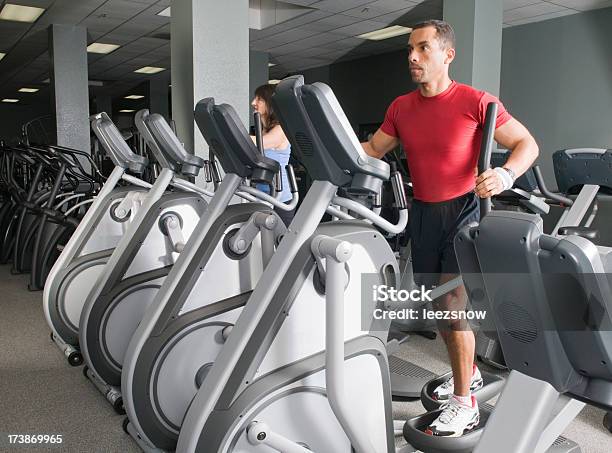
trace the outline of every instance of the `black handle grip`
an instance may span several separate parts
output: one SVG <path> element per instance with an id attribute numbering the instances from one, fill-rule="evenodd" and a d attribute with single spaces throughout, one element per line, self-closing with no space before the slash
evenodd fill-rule
<path id="1" fill-rule="evenodd" d="M 374 198 L 372 204 L 373 208 L 381 208 L 382 206 L 382 187 L 381 190 L 374 195 Z"/>
<path id="2" fill-rule="evenodd" d="M 498 107 L 496 103 L 491 102 L 487 106 L 485 122 L 483 129 L 478 166 L 478 175 L 490 168 L 490 164 L 494 143 L 494 134 Z M 491 198 L 482 198 L 480 201 L 480 215 L 481 219 L 489 213 L 491 209 Z"/>
<path id="3" fill-rule="evenodd" d="M 256 144 L 258 149 L 262 155 L 264 154 L 262 125 L 261 118 L 261 114 L 258 112 L 254 112 L 254 123 L 256 140 Z"/>
<path id="4" fill-rule="evenodd" d="M 283 191 L 282 171 L 282 168 L 279 168 L 278 173 L 277 171 L 276 176 L 274 179 L 274 185 L 275 185 L 274 189 L 276 193 L 279 193 Z"/>
<path id="5" fill-rule="evenodd" d="M 397 171 L 391 175 L 391 181 L 395 199 L 399 210 L 406 209 L 408 205 L 407 200 L 406 194 L 404 188 L 403 179 L 401 173 Z"/>
<path id="6" fill-rule="evenodd" d="M 212 181 L 211 163 L 210 160 L 205 160 L 203 169 L 204 173 L 204 178 L 207 183 L 213 182 Z"/>
<path id="7" fill-rule="evenodd" d="M 221 182 L 221 178 L 219 170 L 217 163 L 215 159 L 212 159 L 210 162 L 211 166 L 211 170 L 213 182 L 217 184 Z"/>
<path id="8" fill-rule="evenodd" d="M 289 164 L 285 167 L 286 169 L 287 175 L 290 189 L 291 193 L 296 193 L 298 192 L 298 188 L 294 170 L 293 165 Z"/>

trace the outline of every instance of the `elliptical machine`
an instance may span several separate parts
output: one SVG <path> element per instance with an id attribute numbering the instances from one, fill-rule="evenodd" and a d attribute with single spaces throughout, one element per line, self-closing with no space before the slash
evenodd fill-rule
<path id="1" fill-rule="evenodd" d="M 513 189 L 511 193 L 504 193 L 500 198 L 502 202 L 502 209 L 507 209 L 505 205 L 511 197 L 513 203 L 518 203 L 523 211 L 539 214 L 548 214 L 538 209 L 527 198 L 537 188 L 543 197 L 560 205 L 564 210 L 554 226 L 550 226 L 550 234 L 561 237 L 576 230 L 588 231 L 596 219 L 598 209 L 597 194 L 612 194 L 612 174 L 610 167 L 612 160 L 612 150 L 588 148 L 558 150 L 552 155 L 556 180 L 560 194 L 550 191 L 545 183 L 540 167 L 536 165 L 521 178 L 518 190 Z M 480 325 L 476 340 L 476 351 L 478 358 L 489 365 L 502 369 L 507 369 L 495 326 L 490 318 Z M 591 229 L 591 239 L 598 243 L 597 234 Z M 500 161 L 505 159 L 498 155 Z M 577 195 L 570 199 L 569 195 Z"/>
<path id="2" fill-rule="evenodd" d="M 52 267 L 45 282 L 43 293 L 43 308 L 47 322 L 51 330 L 51 338 L 65 355 L 69 363 L 74 366 L 82 365 L 82 356 L 78 348 L 78 324 L 84 301 L 84 297 L 91 289 L 112 251 L 124 233 L 127 226 L 138 210 L 142 195 L 151 185 L 127 172 L 140 175 L 149 163 L 146 159 L 133 153 L 123 142 L 120 134 L 105 113 L 101 113 L 92 119 L 92 127 L 115 166 L 73 234 L 64 247 L 61 254 Z M 131 186 L 119 187 L 121 181 L 127 182 Z"/>
<path id="3" fill-rule="evenodd" d="M 465 284 L 469 291 L 487 294 L 481 300 L 494 320 L 507 364 L 512 371 L 475 453 L 495 451 L 502 453 L 538 453 L 545 450 L 566 427 L 587 403 L 608 410 L 612 410 L 612 344 L 611 340 L 612 314 L 612 291 L 608 274 L 612 269 L 612 248 L 595 245 L 592 241 L 595 231 L 584 227 L 567 227 L 558 234 L 544 234 L 542 218 L 534 215 L 517 212 L 493 211 L 477 225 L 464 228 L 454 240 Z M 584 186 L 580 194 L 590 187 Z M 572 451 L 580 451 L 575 445 Z"/>

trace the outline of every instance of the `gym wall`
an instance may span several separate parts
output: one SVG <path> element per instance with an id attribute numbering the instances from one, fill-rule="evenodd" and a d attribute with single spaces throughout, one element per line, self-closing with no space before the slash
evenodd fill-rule
<path id="1" fill-rule="evenodd" d="M 504 29 L 503 36 L 501 98 L 512 113 L 527 125 L 538 142 L 541 150 L 541 163 L 547 179 L 554 182 L 551 155 L 555 150 L 572 147 L 589 147 L 612 148 L 612 55 L 609 47 L 612 42 L 612 7 L 568 16 L 533 24 Z"/>
<path id="2" fill-rule="evenodd" d="M 303 71 L 306 82 L 322 81 L 329 84 L 333 89 L 353 127 L 357 130 L 360 124 L 382 122 L 388 105 L 399 95 L 413 90 L 417 87 L 412 82 L 408 72 L 407 55 L 405 51 L 393 52 L 345 62 L 336 63 L 327 67 L 327 71 L 323 68 L 317 68 Z M 322 76 L 327 76 L 327 80 Z"/>

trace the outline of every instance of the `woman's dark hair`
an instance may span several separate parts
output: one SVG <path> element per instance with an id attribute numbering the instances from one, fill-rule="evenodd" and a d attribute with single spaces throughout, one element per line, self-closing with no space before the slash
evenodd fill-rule
<path id="1" fill-rule="evenodd" d="M 254 95 L 264 101 L 266 105 L 267 117 L 264 122 L 262 120 L 263 125 L 264 133 L 268 132 L 274 127 L 279 124 L 279 122 L 272 105 L 272 96 L 275 90 L 276 85 L 270 84 L 265 84 L 258 87 L 255 91 Z"/>

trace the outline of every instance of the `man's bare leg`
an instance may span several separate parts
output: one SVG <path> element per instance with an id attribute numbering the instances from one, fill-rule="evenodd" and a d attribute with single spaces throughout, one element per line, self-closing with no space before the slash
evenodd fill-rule
<path id="1" fill-rule="evenodd" d="M 473 368 L 475 348 L 475 337 L 467 321 L 461 320 L 452 320 L 440 326 L 440 333 L 447 347 L 454 379 L 454 394 L 458 396 L 466 396 L 469 394 Z M 462 285 L 437 299 L 434 307 L 441 310 L 460 311 L 465 310 L 467 305 L 467 296 L 464 285 Z M 442 274 L 440 281 L 440 285 L 449 281 L 458 276 L 453 274 Z"/>

